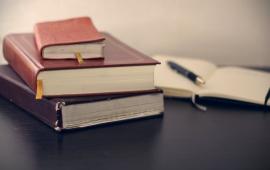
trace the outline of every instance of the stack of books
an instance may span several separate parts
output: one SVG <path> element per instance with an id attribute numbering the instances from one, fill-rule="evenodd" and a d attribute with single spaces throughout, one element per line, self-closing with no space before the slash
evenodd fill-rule
<path id="1" fill-rule="evenodd" d="M 163 93 L 154 87 L 154 71 L 155 67 L 159 62 L 129 47 L 112 36 L 107 33 L 99 33 L 95 28 L 90 18 L 86 17 L 80 17 L 66 20 L 50 22 L 37 23 L 34 28 L 34 33 L 27 33 L 9 34 L 4 38 L 3 47 L 3 54 L 9 65 L 4 65 L 0 66 L 0 94 L 58 131 L 114 122 L 157 115 L 161 115 L 164 110 Z"/>

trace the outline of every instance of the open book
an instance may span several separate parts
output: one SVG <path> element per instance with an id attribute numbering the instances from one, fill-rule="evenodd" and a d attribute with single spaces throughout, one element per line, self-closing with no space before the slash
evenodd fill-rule
<path id="1" fill-rule="evenodd" d="M 266 104 L 265 103 L 265 99 L 270 87 L 270 73 L 245 68 L 237 67 L 218 67 L 214 64 L 210 62 L 198 59 L 185 58 L 168 56 L 154 56 L 153 58 L 161 62 L 161 64 L 156 67 L 155 72 L 155 85 L 159 88 L 163 89 L 165 96 L 181 97 L 185 97 L 190 98 L 195 96 L 202 97 L 209 97 L 233 100 L 262 105 Z M 200 76 L 204 79 L 206 83 L 202 86 L 199 86 L 184 76 L 178 73 L 171 69 L 167 63 L 167 61 L 172 61 L 178 64 Z M 266 103 L 269 107 L 270 102 Z"/>

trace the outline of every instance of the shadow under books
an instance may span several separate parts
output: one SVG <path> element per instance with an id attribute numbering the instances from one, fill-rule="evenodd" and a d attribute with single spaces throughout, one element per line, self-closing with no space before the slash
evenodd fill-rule
<path id="1" fill-rule="evenodd" d="M 57 133 L 45 125 L 43 123 L 15 105 L 0 96 L 0 125 L 4 127 L 0 129 L 2 137 L 9 136 L 7 140 L 2 140 L 0 147 L 1 151 L 6 153 L 7 156 L 1 160 L 6 163 L 6 167 L 15 168 L 20 166 L 26 169 L 33 169 L 40 167 L 51 168 L 47 166 L 53 166 L 56 160 L 46 158 L 53 157 L 61 158 L 62 161 L 74 159 L 73 163 L 81 161 L 95 160 L 99 157 L 109 162 L 112 155 L 119 154 L 118 156 L 125 158 L 125 153 L 130 155 L 137 154 L 143 151 L 147 154 L 141 156 L 143 157 L 154 157 L 154 150 L 155 144 L 158 140 L 162 126 L 162 119 L 159 117 L 155 117 L 142 120 L 133 120 L 111 124 L 104 126 L 103 125 L 77 130 L 67 131 L 63 133 Z M 15 166 L 12 162 L 8 162 L 8 157 L 13 157 L 15 156 L 19 163 Z M 21 151 L 24 155 L 16 154 L 17 151 Z M 67 167 L 70 163 L 66 163 L 62 165 Z M 4 148 L 9 148 L 6 152 Z M 22 164 L 25 162 L 29 162 L 24 165 Z"/>

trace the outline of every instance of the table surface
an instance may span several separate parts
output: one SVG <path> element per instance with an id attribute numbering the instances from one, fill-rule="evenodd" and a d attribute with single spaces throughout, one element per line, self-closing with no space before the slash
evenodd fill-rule
<path id="1" fill-rule="evenodd" d="M 190 101 L 178 99 L 165 99 L 165 116 L 138 120 L 70 131 L 62 134 L 57 133 L 29 114 L 6 100 L 0 97 L 0 169 L 46 169 L 50 170 L 57 169 L 147 169 L 173 169 L 177 170 L 182 169 L 228 169 L 232 170 L 251 169 L 257 170 L 262 169 L 270 169 L 270 114 L 254 108 L 231 105 L 224 105 L 210 104 L 207 112 L 203 112 L 196 109 L 192 106 Z"/>

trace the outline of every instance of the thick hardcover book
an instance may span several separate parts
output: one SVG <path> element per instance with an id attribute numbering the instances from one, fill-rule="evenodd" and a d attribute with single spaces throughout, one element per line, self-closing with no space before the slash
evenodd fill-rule
<path id="1" fill-rule="evenodd" d="M 106 93 L 115 93 L 150 90 L 154 88 L 154 68 L 159 62 L 133 49 L 106 33 L 103 34 L 105 38 L 104 59 L 92 59 L 86 60 L 81 64 L 74 60 L 65 59 L 59 60 L 47 60 L 42 58 L 37 49 L 33 34 L 29 33 L 30 34 L 14 34 L 8 35 L 4 38 L 3 49 L 4 57 L 11 66 L 18 74 L 30 87 L 36 93 L 40 83 L 36 80 L 42 80 L 43 96 L 84 95 Z"/>
<path id="2" fill-rule="evenodd" d="M 34 26 L 35 40 L 39 51 L 41 55 L 45 58 L 55 59 L 68 58 L 74 58 L 74 53 L 79 52 L 81 53 L 83 58 L 93 58 L 102 57 L 101 53 L 104 45 L 103 41 L 105 38 L 102 34 L 98 32 L 94 25 L 92 21 L 89 17 L 77 17 L 79 18 L 74 18 L 63 20 L 55 21 L 51 21 L 38 23 Z"/>
<path id="3" fill-rule="evenodd" d="M 52 98 L 44 98 L 40 100 L 35 100 L 35 94 L 18 76 L 8 65 L 0 65 L 0 82 L 1 86 L 0 91 L 0 95 L 7 99 L 36 117 L 51 127 L 58 131 L 65 129 L 70 129 L 86 127 L 101 124 L 114 122 L 157 115 L 159 115 L 164 111 L 163 96 L 161 90 L 152 90 L 151 92 L 134 94 L 126 94 L 93 96 Z"/>

